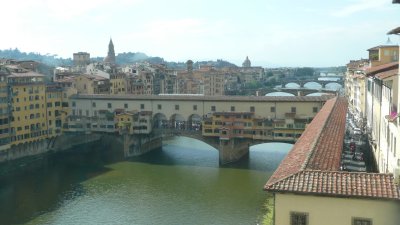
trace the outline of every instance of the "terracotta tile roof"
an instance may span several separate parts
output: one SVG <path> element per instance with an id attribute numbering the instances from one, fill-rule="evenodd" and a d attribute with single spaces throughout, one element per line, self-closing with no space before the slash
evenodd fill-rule
<path id="1" fill-rule="evenodd" d="M 320 134 L 316 144 L 305 167 L 308 169 L 323 170 L 329 170 L 331 171 L 340 170 L 341 155 L 345 133 L 345 129 L 347 106 L 347 101 L 343 98 L 338 98 L 335 105 L 326 122 L 325 121 L 325 126 Z"/>
<path id="2" fill-rule="evenodd" d="M 345 129 L 347 106 L 346 100 L 342 97 L 338 97 L 333 99 L 328 100 L 320 111 L 308 126 L 291 150 L 265 185 L 263 190 L 275 192 L 286 192 L 317 195 L 323 195 L 349 197 L 393 199 L 400 200 L 398 187 L 394 183 L 393 176 L 389 174 L 346 172 L 339 171 L 340 165 L 343 142 L 345 134 Z"/>
<path id="3" fill-rule="evenodd" d="M 324 171 L 315 171 L 305 170 L 297 173 L 280 181 L 264 187 L 268 191 L 300 193 L 305 194 L 330 196 L 339 197 L 373 198 L 400 200 L 399 191 L 398 187 L 394 184 L 393 176 L 390 174 L 368 173 L 352 172 Z"/>
<path id="4" fill-rule="evenodd" d="M 316 169 L 321 165 L 324 158 L 319 159 L 319 156 L 325 154 L 334 154 L 334 162 L 331 162 L 329 167 L 333 169 L 338 170 L 340 166 L 341 148 L 338 153 L 329 153 L 329 151 L 338 151 L 337 146 L 343 143 L 343 138 L 342 134 L 345 127 L 340 127 L 337 125 L 332 127 L 332 123 L 327 123 L 329 120 L 331 114 L 333 119 L 338 116 L 342 118 L 343 116 L 335 112 L 335 106 L 337 103 L 338 98 L 334 98 L 327 101 L 319 112 L 308 126 L 281 164 L 270 178 L 267 184 L 273 183 L 279 180 L 287 177 L 309 167 Z M 345 110 L 347 109 L 346 103 L 344 99 L 340 99 L 339 103 L 344 105 Z M 330 129 L 335 130 L 341 128 L 343 131 L 341 132 L 332 132 Z M 324 129 L 327 124 L 329 124 L 329 131 L 328 129 Z M 318 147 L 322 147 L 320 154 Z M 343 107 L 339 107 L 340 110 L 343 110 Z M 329 145 L 325 146 L 322 145 L 329 143 Z M 343 112 L 344 116 L 344 119 L 346 111 Z M 321 136 L 321 140 L 317 137 Z M 323 134 L 325 131 L 326 135 Z"/>
<path id="5" fill-rule="evenodd" d="M 366 74 L 369 76 L 377 74 L 377 73 L 393 69 L 398 68 L 399 64 L 399 62 L 393 62 L 389 63 L 373 67 L 366 69 Z"/>
<path id="6" fill-rule="evenodd" d="M 378 73 L 374 76 L 377 77 L 379 79 L 385 79 L 390 77 L 395 76 L 399 73 L 399 69 L 397 68 L 395 69 L 394 69 L 387 71 L 379 73 Z"/>

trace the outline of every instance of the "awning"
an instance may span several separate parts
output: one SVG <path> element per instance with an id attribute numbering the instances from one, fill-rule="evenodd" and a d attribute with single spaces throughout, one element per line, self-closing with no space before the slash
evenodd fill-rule
<path id="1" fill-rule="evenodd" d="M 400 35 L 400 27 L 398 27 L 388 32 L 387 34 L 396 34 Z"/>

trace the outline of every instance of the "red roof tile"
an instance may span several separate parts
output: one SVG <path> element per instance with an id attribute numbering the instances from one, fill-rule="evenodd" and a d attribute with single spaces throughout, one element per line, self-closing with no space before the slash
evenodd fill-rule
<path id="1" fill-rule="evenodd" d="M 377 73 L 393 69 L 398 68 L 399 64 L 399 62 L 392 62 L 390 63 L 389 63 L 377 66 L 371 67 L 366 70 L 366 74 L 369 76 L 377 74 Z"/>
<path id="2" fill-rule="evenodd" d="M 399 191 L 398 187 L 394 184 L 393 176 L 389 174 L 369 173 L 351 172 L 327 171 L 304 170 L 290 176 L 277 182 L 264 187 L 265 190 L 279 192 L 287 192 L 317 195 L 340 197 L 371 198 L 400 200 Z"/>
<path id="3" fill-rule="evenodd" d="M 286 157 L 269 180 L 268 183 L 272 183 L 289 176 L 309 167 L 317 169 L 319 164 L 322 167 L 317 159 L 320 155 L 330 151 L 338 151 L 337 146 L 343 143 L 343 135 L 337 136 L 333 136 L 339 134 L 338 132 L 332 132 L 327 129 L 324 129 L 328 123 L 331 113 L 333 119 L 337 116 L 343 117 L 343 115 L 339 115 L 338 113 L 334 112 L 335 106 L 338 103 L 337 98 L 334 98 L 327 101 L 319 112 L 308 126 Z M 335 158 L 335 163 L 331 162 L 336 166 L 334 169 L 338 170 L 340 165 L 341 150 Z M 329 135 L 331 142 L 338 142 L 334 144 L 331 143 L 325 147 L 323 145 Z M 344 99 L 339 101 L 341 104 L 346 104 Z M 317 152 L 320 145 L 321 147 L 322 153 Z M 329 129 L 336 129 L 330 124 Z M 327 137 L 324 137 L 324 132 L 326 133 Z M 344 123 L 342 128 L 344 133 Z M 323 140 L 319 140 L 320 135 Z M 344 116 L 344 119 L 346 111 L 343 112 Z M 341 106 L 339 109 L 343 110 Z M 347 106 L 345 105 L 345 111 Z M 331 132 L 334 135 L 330 135 Z"/>
<path id="4" fill-rule="evenodd" d="M 394 183 L 392 174 L 358 173 L 344 172 L 340 171 L 340 165 L 345 129 L 347 106 L 346 100 L 340 97 L 328 100 L 320 111 L 308 126 L 291 150 L 265 185 L 264 190 L 276 192 L 287 192 L 308 194 L 338 196 L 355 197 L 374 198 L 393 199 L 400 200 L 398 187 Z"/>
<path id="5" fill-rule="evenodd" d="M 379 79 L 385 79 L 390 77 L 395 76 L 399 73 L 399 69 L 397 68 L 395 69 L 394 69 L 387 71 L 379 73 L 378 72 L 375 76 Z"/>

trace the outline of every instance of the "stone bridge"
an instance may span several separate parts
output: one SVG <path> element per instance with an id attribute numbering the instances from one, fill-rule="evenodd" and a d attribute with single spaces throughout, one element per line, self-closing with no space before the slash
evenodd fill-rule
<path id="1" fill-rule="evenodd" d="M 286 79 L 281 82 L 282 87 L 286 87 L 286 85 L 290 83 L 294 83 L 300 86 L 300 88 L 304 88 L 307 83 L 317 83 L 322 86 L 321 87 L 321 88 L 325 88 L 327 84 L 329 84 L 333 83 L 340 84 L 343 88 L 344 82 L 344 80 L 343 79 L 337 80 L 339 81 L 325 80 L 312 79 L 304 80 L 295 80 Z"/>

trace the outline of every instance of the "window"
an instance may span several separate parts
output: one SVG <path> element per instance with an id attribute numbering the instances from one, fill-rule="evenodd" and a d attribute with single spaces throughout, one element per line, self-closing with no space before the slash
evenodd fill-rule
<path id="1" fill-rule="evenodd" d="M 50 102 L 48 102 L 47 105 L 48 108 L 52 107 L 52 103 Z"/>
<path id="2" fill-rule="evenodd" d="M 196 111 L 197 109 L 197 105 L 193 105 L 193 110 Z"/>
<path id="3" fill-rule="evenodd" d="M 61 102 L 55 102 L 55 106 L 58 107 L 62 106 L 61 105 Z"/>
<path id="4" fill-rule="evenodd" d="M 372 219 L 366 218 L 352 218 L 352 225 L 372 225 Z"/>
<path id="5" fill-rule="evenodd" d="M 273 105 L 270 109 L 270 112 L 275 112 L 275 107 Z"/>
<path id="6" fill-rule="evenodd" d="M 317 113 L 318 111 L 318 107 L 313 107 L 313 113 Z"/>
<path id="7" fill-rule="evenodd" d="M 308 225 L 308 213 L 296 212 L 291 212 L 290 215 L 290 225 Z"/>
<path id="8" fill-rule="evenodd" d="M 179 110 L 179 105 L 175 105 L 175 110 Z"/>
<path id="9" fill-rule="evenodd" d="M 143 105 L 142 103 L 140 106 L 141 109 L 144 109 L 145 107 L 144 103 Z"/>
<path id="10" fill-rule="evenodd" d="M 292 113 L 296 113 L 296 107 L 291 107 L 291 111 Z"/>
<path id="11" fill-rule="evenodd" d="M 92 102 L 92 107 L 96 108 L 94 107 L 96 107 L 96 102 Z"/>
<path id="12" fill-rule="evenodd" d="M 234 112 L 235 110 L 235 106 L 231 106 L 231 111 Z"/>
<path id="13" fill-rule="evenodd" d="M 250 107 L 250 112 L 255 112 L 255 107 L 253 106 Z"/>
<path id="14" fill-rule="evenodd" d="M 110 103 L 107 104 L 108 108 L 112 108 L 112 104 Z"/>
<path id="15" fill-rule="evenodd" d="M 211 106 L 211 111 L 215 112 L 216 110 L 216 106 Z"/>
<path id="16" fill-rule="evenodd" d="M 158 104 L 157 106 L 158 110 L 161 110 L 162 108 L 161 104 Z"/>
<path id="17" fill-rule="evenodd" d="M 125 110 L 126 109 L 128 108 L 128 104 L 126 102 L 124 105 Z"/>
<path id="18" fill-rule="evenodd" d="M 76 107 L 76 102 L 73 101 L 72 103 L 72 107 Z"/>

